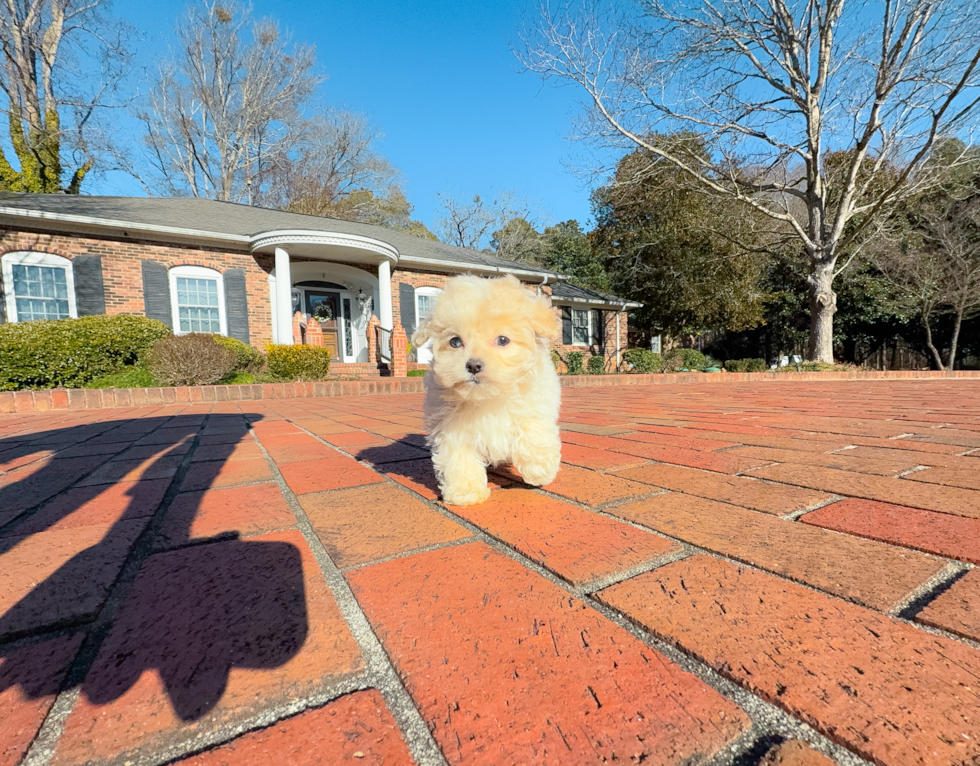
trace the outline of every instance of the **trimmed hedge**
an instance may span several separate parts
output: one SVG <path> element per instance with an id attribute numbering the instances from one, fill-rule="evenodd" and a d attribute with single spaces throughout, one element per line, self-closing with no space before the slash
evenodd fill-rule
<path id="1" fill-rule="evenodd" d="M 98 378 L 117 372 L 127 365 L 135 364 L 143 352 L 156 341 L 172 335 L 170 328 L 161 322 L 143 317 L 127 315 L 109 316 L 99 315 L 70 319 L 33 321 L 0 325 L 0 390 L 40 389 L 60 387 L 79 388 Z"/>
<path id="2" fill-rule="evenodd" d="M 256 373 L 262 370 L 266 363 L 266 356 L 250 345 L 239 340 L 231 337 L 214 334 L 212 336 L 218 344 L 234 352 L 236 356 L 236 362 L 235 371 L 250 373 Z"/>
<path id="3" fill-rule="evenodd" d="M 623 352 L 623 359 L 630 367 L 633 372 L 643 374 L 658 373 L 662 371 L 663 365 L 663 361 L 661 355 L 654 352 L 649 349 L 641 348 L 632 348 Z"/>
<path id="4" fill-rule="evenodd" d="M 587 372 L 591 375 L 600 375 L 605 373 L 605 360 L 604 356 L 598 355 L 594 355 L 589 358 L 587 365 Z"/>
<path id="5" fill-rule="evenodd" d="M 679 371 L 683 370 L 696 371 L 703 371 L 708 365 L 708 360 L 706 356 L 694 349 L 689 349 L 679 348 L 670 350 L 664 357 L 665 364 L 667 371 Z"/>
<path id="6" fill-rule="evenodd" d="M 729 360 L 725 362 L 725 369 L 731 372 L 763 372 L 768 371 L 768 367 L 764 359 L 758 358 L 747 358 L 741 359 Z"/>
<path id="7" fill-rule="evenodd" d="M 269 344 L 267 348 L 267 360 L 269 372 L 278 378 L 308 380 L 312 381 L 324 379 L 329 374 L 330 358 L 330 350 L 323 347 L 303 345 L 279 345 Z"/>

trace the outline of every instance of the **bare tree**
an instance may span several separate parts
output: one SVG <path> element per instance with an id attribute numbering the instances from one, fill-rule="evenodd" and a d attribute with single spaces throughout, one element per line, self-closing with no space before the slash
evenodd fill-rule
<path id="1" fill-rule="evenodd" d="M 931 204 L 918 211 L 916 231 L 896 242 L 877 244 L 873 249 L 872 259 L 896 293 L 899 301 L 918 314 L 926 335 L 926 344 L 938 370 L 953 370 L 956 360 L 962 323 L 980 311 L 980 198 L 974 197 L 964 201 L 948 201 L 944 204 Z M 934 336 L 934 323 L 941 315 L 951 315 L 953 325 L 945 360 Z"/>
<path id="2" fill-rule="evenodd" d="M 242 202 L 262 192 L 269 170 L 284 160 L 304 135 L 307 126 L 300 111 L 322 78 L 314 72 L 314 49 L 308 46 L 291 45 L 272 19 L 253 21 L 250 8 L 233 1 L 205 0 L 202 4 L 190 7 L 176 29 L 181 46 L 172 59 L 162 64 L 146 110 L 138 114 L 147 131 L 144 139 L 155 177 L 144 181 L 148 191 L 158 188 L 171 195 L 187 195 Z"/>
<path id="3" fill-rule="evenodd" d="M 376 152 L 375 147 L 382 134 L 361 115 L 346 110 L 332 110 L 310 120 L 300 143 L 268 173 L 269 188 L 261 200 L 270 206 L 294 209 L 321 215 L 330 215 L 339 203 L 356 191 L 370 191 L 375 195 L 382 195 L 399 180 L 399 171 L 385 158 Z"/>
<path id="4" fill-rule="evenodd" d="M 447 193 L 439 195 L 443 214 L 436 222 L 440 239 L 448 244 L 473 249 L 479 249 L 484 246 L 492 233 L 498 229 L 503 229 L 507 222 L 513 219 L 522 219 L 528 222 L 531 217 L 529 205 L 516 199 L 514 192 L 503 192 L 489 202 L 479 195 L 474 195 L 472 202 L 463 202 L 460 198 Z"/>
<path id="5" fill-rule="evenodd" d="M 514 217 L 504 223 L 503 227 L 491 233 L 490 248 L 500 257 L 517 262 L 542 265 L 548 256 L 548 242 L 544 235 L 536 230 L 535 226 L 524 217 Z"/>
<path id="6" fill-rule="evenodd" d="M 77 193 L 84 177 L 92 167 L 102 147 L 91 140 L 98 110 L 109 106 L 130 59 L 124 42 L 129 28 L 125 25 L 111 22 L 102 14 L 109 2 L 102 0 L 1 0 L 0 5 L 0 88 L 5 96 L 10 142 L 20 166 L 16 170 L 0 148 L 0 189 L 44 193 L 60 192 Z M 66 184 L 63 178 L 67 162 L 71 176 Z"/>
<path id="7" fill-rule="evenodd" d="M 524 64 L 545 77 L 573 83 L 583 90 L 588 108 L 583 134 L 622 148 L 642 147 L 678 167 L 705 188 L 751 206 L 772 221 L 774 230 L 790 231 L 807 263 L 811 321 L 808 357 L 833 362 L 834 281 L 891 206 L 937 182 L 925 164 L 936 142 L 974 126 L 980 107 L 980 7 L 972 0 L 889 0 L 871 5 L 843 0 L 675 0 L 639 0 L 636 12 L 590 7 L 543 12 L 540 24 L 527 38 Z M 710 152 L 702 162 L 672 153 L 650 136 L 675 131 L 699 132 Z M 838 159 L 830 173 L 826 161 L 832 154 Z"/>

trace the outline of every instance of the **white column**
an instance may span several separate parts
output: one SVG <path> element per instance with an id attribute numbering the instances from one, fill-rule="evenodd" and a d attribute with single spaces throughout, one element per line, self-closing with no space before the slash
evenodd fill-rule
<path id="1" fill-rule="evenodd" d="M 383 328 L 389 330 L 393 329 L 392 293 L 391 290 L 391 271 L 390 262 L 386 259 L 379 264 L 379 298 L 378 317 Z"/>
<path id="2" fill-rule="evenodd" d="M 276 304 L 277 322 L 275 343 L 285 345 L 293 345 L 292 328 L 292 288 L 289 255 L 284 248 L 275 248 L 276 290 Z"/>

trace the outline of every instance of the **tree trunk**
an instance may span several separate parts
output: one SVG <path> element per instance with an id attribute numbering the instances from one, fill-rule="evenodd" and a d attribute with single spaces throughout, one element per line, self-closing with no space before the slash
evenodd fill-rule
<path id="1" fill-rule="evenodd" d="M 810 311 L 810 327 L 808 353 L 808 360 L 834 364 L 833 344 L 833 321 L 836 310 L 837 299 L 832 287 L 833 277 L 833 260 L 816 263 L 808 279 Z"/>
<path id="2" fill-rule="evenodd" d="M 965 307 L 961 304 L 957 309 L 951 341 L 950 351 L 948 357 L 946 370 L 955 370 L 955 363 L 958 347 L 958 339 L 962 323 L 963 316 L 965 312 Z"/>
<path id="3" fill-rule="evenodd" d="M 927 346 L 932 354 L 933 356 L 933 360 L 939 370 L 942 371 L 946 369 L 943 364 L 941 355 L 934 345 L 931 327 L 928 314 L 923 312 L 922 322 L 926 333 Z"/>

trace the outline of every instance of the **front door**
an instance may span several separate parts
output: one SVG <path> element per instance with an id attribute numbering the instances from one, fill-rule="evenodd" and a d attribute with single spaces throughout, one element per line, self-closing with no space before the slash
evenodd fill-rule
<path id="1" fill-rule="evenodd" d="M 340 292 L 310 290 L 305 290 L 306 314 L 317 319 L 323 331 L 324 347 L 331 351 L 331 358 L 340 359 L 340 351 L 342 347 L 342 327 L 340 307 Z"/>

